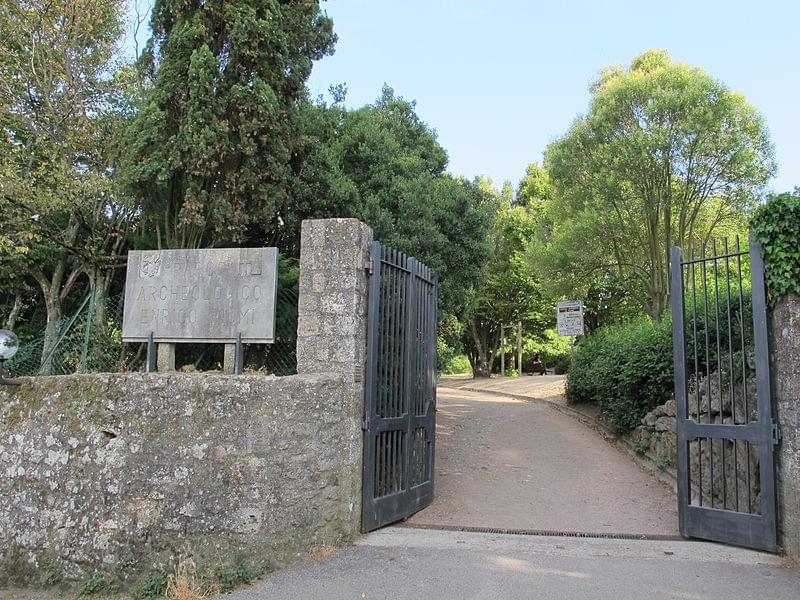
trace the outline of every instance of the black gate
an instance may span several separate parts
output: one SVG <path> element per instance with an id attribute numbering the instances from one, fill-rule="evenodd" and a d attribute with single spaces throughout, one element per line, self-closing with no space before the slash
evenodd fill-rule
<path id="1" fill-rule="evenodd" d="M 431 503 L 434 495 L 433 469 L 435 437 L 437 282 L 430 269 L 413 258 L 374 241 L 372 248 L 366 373 L 364 462 L 362 516 L 362 530 L 366 532 L 408 517 Z"/>
<path id="2" fill-rule="evenodd" d="M 672 248 L 671 276 L 677 430 L 679 525 L 682 536 L 700 538 L 776 552 L 776 513 L 773 450 L 777 440 L 777 428 L 772 418 L 763 260 L 759 244 L 751 243 L 749 253 L 741 250 L 738 238 L 734 249 L 729 249 L 728 243 L 705 245 L 697 252 L 691 250 L 685 261 L 680 248 Z"/>

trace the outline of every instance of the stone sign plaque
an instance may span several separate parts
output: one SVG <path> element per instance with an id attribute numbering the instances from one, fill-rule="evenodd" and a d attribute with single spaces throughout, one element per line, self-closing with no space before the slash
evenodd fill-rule
<path id="1" fill-rule="evenodd" d="M 152 331 L 156 342 L 207 342 L 234 343 L 239 333 L 244 343 L 273 343 L 277 284 L 277 248 L 233 248 L 225 249 L 130 251 L 128 257 L 123 324 L 123 340 L 127 342 L 146 341 Z"/>

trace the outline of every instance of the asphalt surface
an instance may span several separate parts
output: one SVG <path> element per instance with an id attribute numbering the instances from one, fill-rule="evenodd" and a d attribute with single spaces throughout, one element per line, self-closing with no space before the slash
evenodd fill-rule
<path id="1" fill-rule="evenodd" d="M 451 532 L 391 527 L 365 536 L 358 543 L 324 559 L 309 560 L 294 569 L 283 571 L 254 586 L 229 595 L 230 600 L 339 600 L 396 600 L 425 598 L 447 600 L 494 599 L 643 600 L 679 599 L 690 600 L 797 600 L 800 595 L 800 572 L 771 555 L 708 543 L 681 541 L 635 541 Z"/>

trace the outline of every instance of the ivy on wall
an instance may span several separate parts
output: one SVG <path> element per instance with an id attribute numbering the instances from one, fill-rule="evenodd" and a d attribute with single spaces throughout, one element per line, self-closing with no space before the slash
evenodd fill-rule
<path id="1" fill-rule="evenodd" d="M 751 220 L 751 231 L 755 240 L 762 244 L 765 264 L 766 282 L 771 305 L 789 293 L 800 295 L 800 188 L 796 188 L 793 193 L 784 193 L 771 196 L 767 202 L 756 210 Z"/>

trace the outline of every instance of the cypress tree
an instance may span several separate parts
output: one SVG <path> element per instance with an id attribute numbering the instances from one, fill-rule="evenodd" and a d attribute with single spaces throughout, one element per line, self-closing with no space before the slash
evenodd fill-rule
<path id="1" fill-rule="evenodd" d="M 300 140 L 299 104 L 305 97 L 305 83 L 311 73 L 312 61 L 332 53 L 336 39 L 330 19 L 320 9 L 319 1 L 237 0 L 156 0 L 151 18 L 152 37 L 140 60 L 151 86 L 128 132 L 125 167 L 122 175 L 131 192 L 140 200 L 144 219 L 160 248 L 191 248 L 240 242 L 254 229 L 268 229 L 281 205 L 286 202 L 291 174 L 289 162 Z"/>

